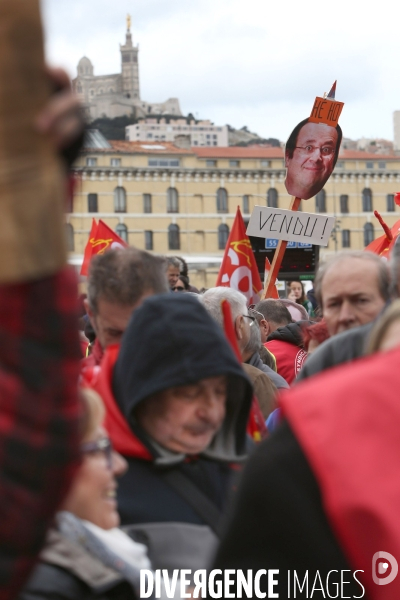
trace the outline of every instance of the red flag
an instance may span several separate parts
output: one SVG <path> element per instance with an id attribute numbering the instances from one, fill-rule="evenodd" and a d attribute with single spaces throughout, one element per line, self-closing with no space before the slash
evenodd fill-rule
<path id="1" fill-rule="evenodd" d="M 257 398 L 253 395 L 252 403 L 247 426 L 247 433 L 251 436 L 254 441 L 258 442 L 262 440 L 268 433 L 262 413 Z M 221 308 L 223 316 L 224 328 L 225 334 L 240 364 L 242 363 L 242 358 L 237 341 L 236 335 L 234 329 L 230 304 L 225 298 L 221 303 Z"/>
<path id="2" fill-rule="evenodd" d="M 400 232 L 400 220 L 398 221 L 390 228 L 388 226 L 383 220 L 379 212 L 375 210 L 374 214 L 378 220 L 384 230 L 385 234 L 376 239 L 363 249 L 377 254 L 383 257 L 388 257 L 392 248 L 395 243 L 396 239 Z"/>
<path id="3" fill-rule="evenodd" d="M 221 286 L 230 287 L 239 291 L 245 295 L 249 304 L 256 303 L 260 300 L 262 289 L 262 285 L 250 241 L 246 233 L 245 225 L 239 207 L 226 245 L 225 252 L 217 279 L 216 285 Z"/>
<path id="4" fill-rule="evenodd" d="M 121 247 L 128 247 L 128 244 L 121 238 L 107 225 L 100 219 L 98 225 L 93 218 L 92 226 L 88 242 L 85 249 L 84 258 L 81 269 L 81 275 L 87 275 L 90 261 L 93 256 L 97 254 L 104 254 L 104 252 L 112 248 Z"/>

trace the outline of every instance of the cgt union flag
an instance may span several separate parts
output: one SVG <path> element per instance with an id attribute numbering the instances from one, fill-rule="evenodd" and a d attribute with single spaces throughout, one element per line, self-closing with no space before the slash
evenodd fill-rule
<path id="1" fill-rule="evenodd" d="M 102 254 L 111 248 L 128 247 L 128 244 L 123 240 L 110 228 L 100 219 L 98 224 L 93 218 L 89 239 L 85 248 L 83 261 L 80 273 L 82 275 L 87 276 L 91 258 L 97 254 Z"/>
<path id="2" fill-rule="evenodd" d="M 245 225 L 239 207 L 226 245 L 225 252 L 217 280 L 216 285 L 221 286 L 230 287 L 243 293 L 246 297 L 249 304 L 256 303 L 260 300 L 263 287 L 260 278 L 250 241 L 246 233 Z"/>

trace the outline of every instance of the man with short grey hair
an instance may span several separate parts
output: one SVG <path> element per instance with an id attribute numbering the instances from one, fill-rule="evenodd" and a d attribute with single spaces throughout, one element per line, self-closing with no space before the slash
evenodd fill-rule
<path id="1" fill-rule="evenodd" d="M 240 352 L 242 353 L 246 346 L 250 338 L 250 324 L 253 319 L 249 317 L 248 313 L 246 297 L 238 291 L 231 288 L 221 286 L 212 288 L 206 291 L 200 298 L 204 306 L 214 319 L 223 329 L 223 316 L 221 306 L 222 300 L 227 300 L 230 305 L 235 333 Z"/>
<path id="2" fill-rule="evenodd" d="M 372 321 L 380 312 L 389 298 L 389 274 L 386 261 L 384 261 L 376 254 L 364 251 L 340 252 L 329 260 L 322 264 L 317 273 L 314 287 L 316 296 L 326 322 L 328 330 L 331 336 Z"/>
<path id="3" fill-rule="evenodd" d="M 321 307 L 331 338 L 324 342 L 306 361 L 297 379 L 302 380 L 329 368 L 355 359 L 363 355 L 366 340 L 372 327 L 372 323 L 384 308 L 390 297 L 390 280 L 387 262 L 375 254 L 367 251 L 340 252 L 321 266 L 317 273 L 314 288 L 318 302 Z"/>
<path id="4" fill-rule="evenodd" d="M 223 317 L 221 307 L 222 300 L 226 300 L 230 303 L 234 328 L 239 349 L 240 350 L 243 362 L 255 367 L 265 373 L 271 380 L 278 389 L 288 387 L 286 381 L 279 375 L 269 367 L 262 362 L 259 353 L 251 339 L 252 336 L 251 327 L 254 317 L 250 317 L 247 308 L 247 301 L 244 295 L 238 291 L 231 288 L 222 287 L 209 288 L 200 298 L 204 306 L 214 319 L 223 328 Z M 253 325 L 258 328 L 257 320 Z"/>

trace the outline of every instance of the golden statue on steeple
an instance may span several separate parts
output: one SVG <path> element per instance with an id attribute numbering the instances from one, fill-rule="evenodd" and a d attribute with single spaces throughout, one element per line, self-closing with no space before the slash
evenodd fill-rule
<path id="1" fill-rule="evenodd" d="M 127 18 L 127 31 L 130 32 L 131 24 L 131 17 L 128 13 Z"/>

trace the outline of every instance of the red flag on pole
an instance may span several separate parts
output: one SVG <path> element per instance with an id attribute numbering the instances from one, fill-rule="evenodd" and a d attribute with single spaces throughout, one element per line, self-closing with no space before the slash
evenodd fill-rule
<path id="1" fill-rule="evenodd" d="M 263 289 L 250 241 L 246 233 L 245 225 L 239 207 L 226 245 L 225 252 L 217 279 L 216 285 L 221 286 L 230 287 L 239 291 L 245 295 L 249 304 L 256 303 L 260 300 L 262 289 Z"/>
<path id="2" fill-rule="evenodd" d="M 374 214 L 378 220 L 384 230 L 385 234 L 376 239 L 363 249 L 377 254 L 382 257 L 388 258 L 391 250 L 400 232 L 400 219 L 390 228 L 383 220 L 379 212 L 375 210 Z"/>
<path id="3" fill-rule="evenodd" d="M 257 398 L 253 395 L 252 403 L 247 426 L 247 431 L 254 441 L 258 442 L 262 440 L 268 433 L 262 413 Z M 232 314 L 229 302 L 226 299 L 221 302 L 221 308 L 223 316 L 224 328 L 225 334 L 240 364 L 242 363 L 242 359 L 235 333 L 232 318 Z"/>
<path id="4" fill-rule="evenodd" d="M 97 254 L 102 254 L 111 248 L 122 247 L 128 247 L 128 244 L 121 238 L 107 225 L 100 219 L 97 225 L 95 219 L 93 219 L 91 231 L 89 237 L 85 250 L 84 257 L 81 269 L 81 275 L 87 275 L 90 261 L 93 256 Z"/>

